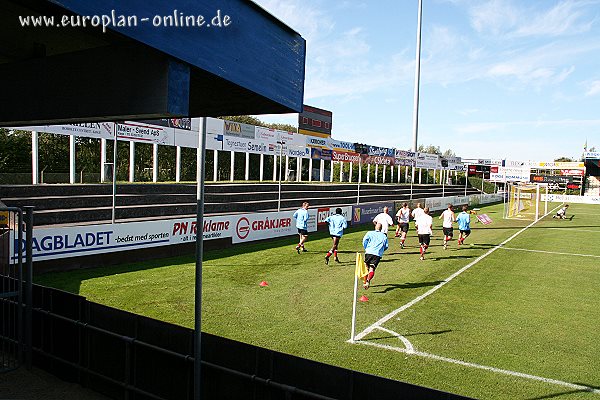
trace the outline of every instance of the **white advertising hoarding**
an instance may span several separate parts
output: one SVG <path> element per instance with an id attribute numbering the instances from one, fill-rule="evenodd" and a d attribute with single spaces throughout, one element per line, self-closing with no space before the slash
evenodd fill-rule
<path id="1" fill-rule="evenodd" d="M 439 156 L 435 154 L 421 153 L 417 153 L 416 158 L 416 167 L 418 168 L 435 169 L 439 169 L 441 165 L 440 166 L 439 160 Z"/>
<path id="2" fill-rule="evenodd" d="M 490 172 L 490 180 L 497 182 L 529 182 L 530 178 L 531 171 L 529 167 L 498 167 L 498 173 Z"/>
<path id="3" fill-rule="evenodd" d="M 98 123 L 87 123 L 63 125 L 51 125 L 37 126 L 15 127 L 9 129 L 32 131 L 67 135 L 71 135 L 99 139 L 114 139 L 114 123 L 110 122 L 100 122 Z"/>

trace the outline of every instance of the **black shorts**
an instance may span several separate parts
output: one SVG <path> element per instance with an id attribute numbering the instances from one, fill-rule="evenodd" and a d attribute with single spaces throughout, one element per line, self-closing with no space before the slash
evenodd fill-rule
<path id="1" fill-rule="evenodd" d="M 453 228 L 451 227 L 449 228 L 443 227 L 443 232 L 445 236 L 452 237 L 453 235 Z"/>
<path id="2" fill-rule="evenodd" d="M 376 269 L 381 259 L 381 257 L 376 255 L 370 254 L 365 254 L 365 258 L 364 260 L 367 265 L 367 266 L 372 267 L 375 269 Z"/>
<path id="3" fill-rule="evenodd" d="M 419 242 L 420 244 L 429 246 L 430 242 L 430 234 L 422 234 L 424 235 L 419 234 L 418 236 Z"/>
<path id="4" fill-rule="evenodd" d="M 468 230 L 460 230 L 460 233 L 464 235 L 465 236 L 466 236 L 470 235 L 471 231 L 470 229 Z"/>
<path id="5" fill-rule="evenodd" d="M 298 233 L 304 236 L 308 236 L 308 231 L 305 229 L 298 228 Z"/>
<path id="6" fill-rule="evenodd" d="M 331 238 L 336 238 L 340 239 L 342 237 L 340 236 L 334 235 L 330 235 Z"/>
<path id="7" fill-rule="evenodd" d="M 409 224 L 407 223 L 399 223 L 399 225 L 398 225 L 401 231 L 406 233 L 407 231 L 408 233 L 409 228 Z"/>

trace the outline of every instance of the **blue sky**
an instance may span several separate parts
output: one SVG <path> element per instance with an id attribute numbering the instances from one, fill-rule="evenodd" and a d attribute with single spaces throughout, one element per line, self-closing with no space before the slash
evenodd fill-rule
<path id="1" fill-rule="evenodd" d="M 465 158 L 504 158 L 514 160 L 550 161 L 561 156 L 580 158 L 587 139 L 588 147 L 600 148 L 600 0 L 423 0 L 420 107 L 418 143 L 448 149 Z M 343 1 L 325 0 L 254 0 L 261 6 L 300 33 L 307 41 L 305 103 L 333 111 L 333 137 L 340 140 L 366 142 L 373 145 L 410 149 L 412 141 L 413 98 L 418 0 Z M 267 122 L 297 123 L 297 115 L 259 116 Z"/>

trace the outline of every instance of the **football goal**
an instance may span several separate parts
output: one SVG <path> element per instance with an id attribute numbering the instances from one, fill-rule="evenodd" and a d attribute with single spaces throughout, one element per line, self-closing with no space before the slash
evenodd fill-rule
<path id="1" fill-rule="evenodd" d="M 547 213 L 547 204 L 548 184 L 534 183 L 536 184 L 509 184 L 507 196 L 506 218 L 511 218 L 537 221 L 542 216 Z M 545 195 L 543 204 L 542 201 L 542 191 Z"/>

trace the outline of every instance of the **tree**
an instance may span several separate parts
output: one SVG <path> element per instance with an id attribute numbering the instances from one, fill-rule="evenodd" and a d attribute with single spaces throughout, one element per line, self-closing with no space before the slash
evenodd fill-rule
<path id="1" fill-rule="evenodd" d="M 556 159 L 555 158 L 554 162 L 573 162 L 574 160 L 568 157 L 560 157 Z"/>
<path id="2" fill-rule="evenodd" d="M 439 146 L 427 145 L 429 146 L 419 145 L 417 151 L 423 153 L 433 154 L 442 155 L 442 153 Z"/>
<path id="3" fill-rule="evenodd" d="M 0 129 L 0 173 L 31 173 L 31 136 L 29 132 L 23 131 L 10 131 L 6 129 Z"/>

